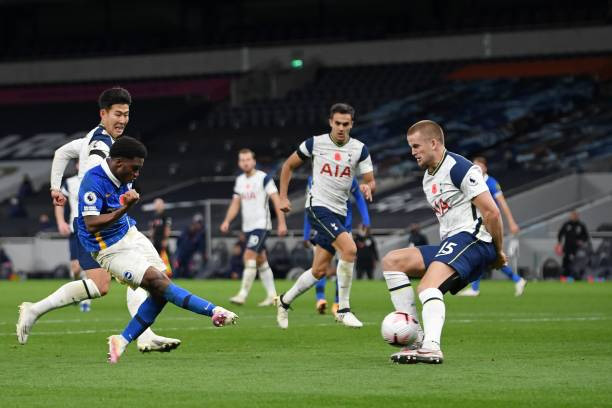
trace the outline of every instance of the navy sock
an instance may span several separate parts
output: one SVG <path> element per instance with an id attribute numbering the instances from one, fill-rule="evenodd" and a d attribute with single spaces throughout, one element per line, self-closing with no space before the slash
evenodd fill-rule
<path id="1" fill-rule="evenodd" d="M 191 311 L 195 313 L 211 316 L 216 305 L 191 293 L 188 291 L 172 283 L 171 282 L 164 293 L 164 298 L 168 301 L 180 307 Z"/>
<path id="2" fill-rule="evenodd" d="M 316 294 L 316 300 L 323 300 L 325 299 L 325 295 L 326 277 L 322 277 L 315 285 Z"/>
<path id="3" fill-rule="evenodd" d="M 141 335 L 146 329 L 152 325 L 156 318 L 163 309 L 167 301 L 160 302 L 155 301 L 150 295 L 140 306 L 137 312 L 128 324 L 122 333 L 122 336 L 129 342 L 133 341 Z"/>

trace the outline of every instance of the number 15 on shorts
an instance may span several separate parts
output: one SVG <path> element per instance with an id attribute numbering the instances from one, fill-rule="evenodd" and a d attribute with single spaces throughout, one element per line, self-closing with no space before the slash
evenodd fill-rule
<path id="1" fill-rule="evenodd" d="M 457 245 L 457 243 L 449 242 L 445 242 L 440 248 L 438 252 L 435 257 L 443 256 L 452 254 L 454 249 Z"/>

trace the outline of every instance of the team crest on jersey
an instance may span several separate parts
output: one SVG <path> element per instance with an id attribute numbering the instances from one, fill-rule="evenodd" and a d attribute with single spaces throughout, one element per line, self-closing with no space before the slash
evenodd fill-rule
<path id="1" fill-rule="evenodd" d="M 97 198 L 94 192 L 89 191 L 85 193 L 83 197 L 85 203 L 91 205 L 95 203 L 97 199 Z"/>

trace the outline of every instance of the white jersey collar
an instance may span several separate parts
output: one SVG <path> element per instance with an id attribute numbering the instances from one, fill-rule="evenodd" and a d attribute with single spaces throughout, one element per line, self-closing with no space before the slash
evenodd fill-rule
<path id="1" fill-rule="evenodd" d="M 116 187 L 120 187 L 121 183 L 111 171 L 108 165 L 108 163 L 106 159 L 102 161 L 101 166 L 103 170 Z"/>

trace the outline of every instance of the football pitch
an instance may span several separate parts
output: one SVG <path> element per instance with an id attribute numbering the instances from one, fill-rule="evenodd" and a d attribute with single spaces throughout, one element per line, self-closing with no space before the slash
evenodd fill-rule
<path id="1" fill-rule="evenodd" d="M 397 350 L 383 342 L 378 329 L 382 318 L 393 309 L 383 281 L 353 283 L 352 308 L 365 325 L 363 329 L 349 329 L 335 323 L 330 315 L 315 315 L 313 292 L 306 293 L 293 304 L 288 331 L 277 329 L 274 308 L 257 308 L 265 293 L 257 281 L 245 306 L 232 308 L 226 300 L 239 288 L 239 281 L 179 281 L 180 285 L 238 313 L 241 319 L 236 327 L 214 328 L 208 318 L 168 305 L 153 326 L 156 333 L 181 339 L 184 343 L 174 352 L 141 354 L 132 344 L 115 367 L 106 363 L 106 336 L 119 333 L 128 321 L 124 287 L 114 283 L 108 296 L 93 302 L 91 313 L 82 313 L 73 305 L 41 317 L 25 346 L 18 345 L 14 332 L 19 302 L 39 299 L 61 285 L 61 281 L 0 282 L 0 407 L 298 407 L 440 407 L 451 406 L 488 407 L 612 407 L 612 284 L 530 282 L 522 298 L 514 298 L 512 282 L 483 281 L 481 295 L 475 299 L 446 296 L 446 323 L 442 339 L 445 362 L 441 365 L 393 365 L 388 356 Z M 279 291 L 288 289 L 290 282 L 276 281 Z M 328 301 L 331 297 L 332 285 L 328 285 Z"/>

